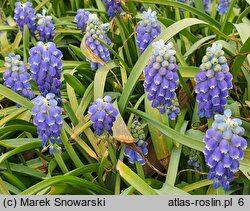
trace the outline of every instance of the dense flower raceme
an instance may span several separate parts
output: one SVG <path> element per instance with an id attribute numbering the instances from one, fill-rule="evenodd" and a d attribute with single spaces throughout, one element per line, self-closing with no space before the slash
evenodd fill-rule
<path id="1" fill-rule="evenodd" d="M 196 149 L 191 149 L 189 156 L 188 165 L 191 166 L 192 166 L 196 169 L 200 171 L 202 171 L 202 168 L 200 162 L 198 158 L 199 154 L 199 151 L 195 150 Z"/>
<path id="2" fill-rule="evenodd" d="M 242 123 L 240 119 L 236 118 L 231 119 L 231 110 L 227 109 L 224 113 L 224 115 L 218 114 L 215 115 L 215 119 L 212 125 L 212 127 L 207 130 L 204 140 L 206 144 L 203 151 L 205 156 L 206 165 L 211 169 L 208 175 L 208 179 L 214 180 L 213 187 L 217 188 L 221 186 L 225 190 L 229 190 L 229 186 L 230 182 L 234 180 L 234 172 L 238 171 L 239 167 L 239 160 L 242 160 L 244 156 L 243 150 L 247 148 L 247 142 L 242 136 L 244 133 L 244 128 L 240 126 Z"/>
<path id="3" fill-rule="evenodd" d="M 142 54 L 149 44 L 160 34 L 161 30 L 161 28 L 159 24 L 157 19 L 156 12 L 151 10 L 149 7 L 148 11 L 144 11 L 143 14 L 142 20 L 139 23 L 138 27 L 136 28 L 137 38 L 138 47 L 140 51 L 141 55 Z"/>
<path id="4" fill-rule="evenodd" d="M 86 31 L 86 33 L 84 37 L 86 46 L 100 59 L 104 62 L 107 63 L 110 59 L 110 51 L 95 38 L 98 38 L 106 43 L 106 44 L 111 45 L 111 41 L 108 37 L 106 33 L 107 24 L 103 24 L 96 14 L 91 14 L 91 13 L 86 15 L 87 17 L 86 19 L 82 19 L 83 16 L 80 15 L 84 14 L 84 11 L 80 11 L 78 10 L 77 16 L 75 18 L 78 27 L 81 28 L 82 32 Z M 93 70 L 95 70 L 101 67 L 102 65 L 101 63 L 97 63 L 88 59 L 87 59 L 90 63 L 92 71 Z M 86 27 L 85 29 L 84 31 L 84 27 Z"/>
<path id="5" fill-rule="evenodd" d="M 3 75 L 3 79 L 5 80 L 4 85 L 9 88 L 13 90 L 15 92 L 29 99 L 30 99 L 34 98 L 34 94 L 31 89 L 30 79 L 31 79 L 30 75 L 27 71 L 27 69 L 20 56 L 18 55 L 13 54 L 9 54 L 6 58 L 5 56 L 5 62 L 4 66 L 7 67 Z"/>
<path id="6" fill-rule="evenodd" d="M 90 107 L 89 106 L 88 112 L 91 116 L 90 119 L 93 124 L 93 128 L 94 128 L 96 134 L 100 136 L 101 135 L 106 131 L 111 135 L 112 135 L 112 130 L 113 124 L 118 114 L 118 110 L 112 105 L 112 99 L 110 96 L 106 96 L 102 99 L 99 98 L 94 101 Z"/>
<path id="7" fill-rule="evenodd" d="M 148 143 L 145 141 L 146 137 L 143 129 L 140 122 L 136 121 L 135 120 L 132 124 L 131 129 L 131 133 L 134 139 L 135 146 L 142 152 L 142 154 L 146 155 L 148 154 L 148 150 L 147 147 Z M 128 147 L 126 147 L 124 151 L 124 153 L 128 158 L 129 162 L 133 164 L 134 163 L 137 161 L 142 165 L 146 164 L 145 163 L 145 161 L 141 155 L 137 152 Z"/>
<path id="8" fill-rule="evenodd" d="M 231 2 L 231 0 L 220 0 L 219 3 L 218 7 L 217 8 L 217 12 L 218 10 L 220 15 L 221 15 L 225 14 L 228 10 Z"/>
<path id="9" fill-rule="evenodd" d="M 32 3 L 30 2 L 23 3 L 17 2 L 15 4 L 14 17 L 15 21 L 16 20 L 17 25 L 19 25 L 21 31 L 23 32 L 25 23 L 27 25 L 32 35 L 34 36 L 36 29 L 36 18 L 35 11 L 32 7 Z"/>
<path id="10" fill-rule="evenodd" d="M 85 25 L 88 20 L 89 16 L 91 13 L 88 11 L 83 10 L 85 9 L 78 9 L 77 13 L 74 19 L 74 20 L 77 24 L 77 28 L 81 29 L 81 32 L 84 33 L 85 31 L 86 26 Z"/>
<path id="11" fill-rule="evenodd" d="M 61 143 L 60 132 L 61 134 L 62 124 L 62 108 L 58 106 L 57 100 L 55 98 L 55 94 L 51 93 L 47 93 L 46 97 L 40 96 L 36 97 L 33 101 L 34 101 L 34 106 L 32 110 L 32 115 L 34 115 L 34 117 L 33 122 L 36 127 L 37 125 L 38 136 L 42 141 L 42 147 L 46 147 L 48 143 L 49 145 L 49 150 L 50 154 L 54 154 L 55 146 L 56 143 Z M 56 149 L 60 152 L 61 151 L 61 147 Z"/>
<path id="12" fill-rule="evenodd" d="M 170 41 L 166 46 L 163 40 L 153 43 L 154 50 L 148 63 L 144 70 L 145 81 L 143 85 L 146 92 L 148 92 L 148 97 L 147 95 L 148 100 L 152 101 L 152 107 L 158 108 L 161 114 L 167 113 L 169 119 L 175 119 L 180 112 L 179 106 L 175 91 L 177 88 L 178 75 L 177 72 L 178 66 L 176 63 L 175 52 L 176 51 L 172 49 L 174 44 Z"/>
<path id="13" fill-rule="evenodd" d="M 108 16 L 112 19 L 113 17 L 114 19 L 115 13 L 120 14 L 122 12 L 121 8 L 121 4 L 120 0 L 101 0 L 105 3 L 107 11 L 108 11 Z"/>
<path id="14" fill-rule="evenodd" d="M 227 60 L 224 55 L 224 51 L 222 49 L 222 45 L 214 43 L 211 47 L 207 48 L 206 54 L 203 58 L 200 67 L 200 72 L 195 76 L 195 80 L 197 84 L 195 90 L 197 94 L 196 99 L 199 104 L 199 114 L 198 112 L 199 117 L 203 117 L 210 118 L 212 117 L 214 113 L 222 113 L 227 102 L 227 98 L 229 94 L 229 91 L 232 87 L 232 75 L 229 71 L 229 67 L 227 63 Z"/>
<path id="15" fill-rule="evenodd" d="M 37 30 L 39 34 L 40 40 L 44 42 L 45 41 L 53 41 L 55 34 L 54 30 L 55 28 L 55 27 L 52 21 L 52 17 L 50 16 L 46 16 L 46 11 L 44 10 L 43 9 L 42 14 L 37 14 L 38 21 L 37 22 Z"/>
<path id="16" fill-rule="evenodd" d="M 30 56 L 28 60 L 33 79 L 38 86 L 38 90 L 40 91 L 41 95 L 45 97 L 48 93 L 54 93 L 56 96 L 57 101 L 58 99 L 58 104 L 60 105 L 62 104 L 61 99 L 61 95 L 60 91 L 62 84 L 60 80 L 61 74 L 60 72 L 62 68 L 62 60 L 61 62 L 62 55 L 61 51 L 57 49 L 54 43 L 52 42 L 44 43 L 40 41 L 36 43 L 36 46 L 30 49 Z"/>

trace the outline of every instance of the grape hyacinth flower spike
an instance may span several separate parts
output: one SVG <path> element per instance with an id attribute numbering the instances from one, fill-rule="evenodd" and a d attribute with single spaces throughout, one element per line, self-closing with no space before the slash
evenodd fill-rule
<path id="1" fill-rule="evenodd" d="M 146 136 L 140 122 L 136 121 L 134 121 L 131 126 L 131 135 L 133 136 L 135 145 L 141 152 L 143 155 L 147 155 L 148 153 L 147 145 L 149 144 L 145 141 L 146 137 Z M 125 154 L 128 158 L 129 162 L 133 164 L 137 161 L 142 165 L 146 164 L 145 163 L 145 161 L 141 155 L 137 152 L 126 146 L 125 150 L 124 151 L 124 156 Z"/>
<path id="2" fill-rule="evenodd" d="M 102 0 L 105 4 L 106 8 L 108 12 L 108 17 L 109 15 L 110 19 L 114 18 L 116 12 L 118 15 L 122 12 L 121 7 L 121 3 L 120 1 L 122 0 Z"/>
<path id="3" fill-rule="evenodd" d="M 220 0 L 219 3 L 218 7 L 217 8 L 217 12 L 218 10 L 220 15 L 221 15 L 225 14 L 228 10 L 231 2 L 231 0 Z"/>
<path id="4" fill-rule="evenodd" d="M 56 48 L 56 45 L 52 42 L 44 43 L 40 41 L 38 42 L 37 42 L 36 46 L 30 49 L 30 56 L 28 60 L 28 61 L 30 65 L 30 70 L 32 74 L 32 77 L 35 82 L 38 86 L 38 90 L 40 91 L 41 95 L 45 97 L 49 93 L 54 93 L 58 102 L 58 105 L 62 105 L 61 96 L 60 89 L 61 91 L 62 84 L 60 80 L 61 76 L 62 64 L 62 52 Z"/>
<path id="5" fill-rule="evenodd" d="M 197 83 L 195 92 L 197 93 L 196 100 L 199 104 L 198 110 L 199 108 L 198 114 L 200 118 L 205 117 L 210 118 L 216 113 L 222 113 L 227 102 L 227 98 L 229 94 L 229 90 L 232 89 L 232 75 L 229 71 L 229 67 L 227 63 L 227 60 L 224 55 L 224 51 L 222 49 L 222 45 L 215 43 L 213 43 L 212 47 L 207 48 L 206 54 L 203 58 L 200 67 L 200 71 L 195 77 L 196 85 Z"/>
<path id="6" fill-rule="evenodd" d="M 37 14 L 38 21 L 37 22 L 37 30 L 39 34 L 40 41 L 53 41 L 55 34 L 54 30 L 55 28 L 55 27 L 52 21 L 52 17 L 50 16 L 46 16 L 46 10 L 44 10 L 43 9 L 42 14 Z"/>
<path id="7" fill-rule="evenodd" d="M 32 3 L 30 2 L 23 3 L 19 2 L 16 2 L 15 5 L 14 13 L 14 18 L 17 24 L 20 28 L 20 29 L 23 33 L 25 23 L 28 27 L 32 36 L 36 35 L 35 34 L 36 28 L 36 18 L 35 11 L 32 7 Z"/>
<path id="8" fill-rule="evenodd" d="M 58 102 L 55 98 L 55 94 L 51 93 L 47 93 L 46 97 L 40 96 L 36 97 L 33 101 L 34 101 L 34 106 L 32 109 L 32 114 L 34 117 L 33 122 L 36 127 L 37 125 L 38 139 L 39 137 L 42 141 L 42 147 L 45 148 L 48 144 L 49 146 L 49 151 L 52 156 L 54 154 L 54 150 L 57 149 L 59 153 L 61 150 L 61 148 L 56 148 L 56 143 L 61 144 L 61 140 L 60 135 L 62 127 L 62 108 L 58 106 Z"/>
<path id="9" fill-rule="evenodd" d="M 161 28 L 159 24 L 157 19 L 156 12 L 151 10 L 151 8 L 149 8 L 148 11 L 144 11 L 143 14 L 142 20 L 140 21 L 138 26 L 136 29 L 137 39 L 138 47 L 140 51 L 140 54 L 142 54 L 147 47 L 161 32 Z"/>
<path id="10" fill-rule="evenodd" d="M 78 25 L 80 29 L 81 27 L 82 32 L 86 31 L 83 41 L 85 41 L 84 45 L 90 49 L 95 55 L 98 59 L 91 57 L 93 58 L 86 58 L 88 59 L 86 60 L 90 62 L 91 68 L 92 70 L 96 70 L 101 67 L 103 63 L 107 63 L 110 59 L 110 54 L 111 54 L 107 47 L 106 47 L 99 42 L 96 38 L 98 38 L 103 41 L 108 45 L 111 45 L 111 41 L 108 37 L 106 33 L 107 31 L 106 32 L 107 25 L 102 23 L 100 19 L 98 18 L 96 14 L 91 14 L 91 13 L 86 16 L 88 17 L 86 20 L 81 18 L 80 14 L 84 12 L 79 13 L 75 18 L 75 20 L 80 22 L 77 22 L 77 27 Z M 85 29 L 84 31 L 84 27 L 86 27 Z"/>
<path id="11" fill-rule="evenodd" d="M 88 113 L 90 114 L 90 119 L 93 124 L 93 128 L 94 128 L 96 134 L 99 136 L 102 135 L 106 130 L 111 136 L 112 134 L 112 130 L 113 124 L 118 114 L 118 110 L 112 105 L 112 98 L 109 96 L 105 96 L 103 99 L 97 98 L 88 109 Z"/>
<path id="12" fill-rule="evenodd" d="M 214 181 L 213 185 L 215 189 L 222 186 L 223 190 L 229 190 L 230 186 L 230 182 L 234 181 L 234 173 L 238 171 L 240 165 L 239 160 L 243 160 L 244 154 L 243 150 L 247 149 L 247 141 L 242 137 L 245 131 L 242 126 L 242 121 L 237 118 L 231 118 L 231 110 L 225 110 L 223 115 L 217 113 L 214 117 L 214 121 L 211 127 L 206 132 L 204 140 L 206 145 L 203 151 L 205 156 L 206 165 L 208 166 L 210 170 L 207 178 Z"/>
<path id="13" fill-rule="evenodd" d="M 88 11 L 83 10 L 85 9 L 78 9 L 77 13 L 74 19 L 74 20 L 77 24 L 77 28 L 81 29 L 81 31 L 82 35 L 85 31 L 86 26 L 85 25 L 88 20 L 89 16 L 91 13 Z"/>
<path id="14" fill-rule="evenodd" d="M 27 71 L 27 68 L 21 59 L 20 55 L 16 55 L 11 53 L 6 57 L 5 58 L 5 62 L 4 66 L 7 67 L 3 75 L 4 82 L 4 86 L 5 86 L 11 89 L 15 92 L 19 94 L 28 99 L 33 99 L 35 95 L 34 94 L 31 89 L 30 79 L 31 79 L 30 75 Z"/>
<path id="15" fill-rule="evenodd" d="M 177 70 L 178 66 L 176 63 L 175 52 L 172 48 L 174 43 L 170 42 L 165 46 L 163 39 L 152 44 L 154 49 L 150 59 L 147 65 L 144 70 L 145 81 L 143 82 L 144 89 L 148 94 L 147 96 L 148 100 L 152 101 L 152 108 L 158 108 L 161 114 L 167 113 L 170 120 L 175 119 L 180 113 L 179 104 L 175 92 L 177 88 L 178 76 Z"/>

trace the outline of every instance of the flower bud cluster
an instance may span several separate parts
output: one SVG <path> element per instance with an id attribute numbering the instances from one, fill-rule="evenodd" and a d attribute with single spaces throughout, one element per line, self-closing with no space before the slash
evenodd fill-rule
<path id="1" fill-rule="evenodd" d="M 116 12 L 118 15 L 122 12 L 121 8 L 121 4 L 120 0 L 101 0 L 105 3 L 107 11 L 108 11 L 108 15 L 111 19 L 114 18 Z"/>
<path id="2" fill-rule="evenodd" d="M 196 169 L 200 171 L 202 171 L 202 168 L 200 162 L 198 158 L 199 154 L 200 154 L 199 151 L 195 150 L 196 149 L 191 149 L 189 156 L 188 165 L 191 166 L 192 166 Z"/>
<path id="3" fill-rule="evenodd" d="M 53 41 L 55 34 L 54 30 L 55 28 L 55 27 L 52 21 L 52 17 L 50 16 L 46 16 L 46 11 L 44 10 L 43 9 L 42 14 L 37 14 L 38 21 L 37 24 L 38 25 L 37 28 L 38 34 L 39 32 L 40 41 Z"/>
<path id="4" fill-rule="evenodd" d="M 36 43 L 36 46 L 30 49 L 30 56 L 28 60 L 28 61 L 30 65 L 30 70 L 32 74 L 32 77 L 35 82 L 38 86 L 38 90 L 40 91 L 41 95 L 45 97 L 49 93 L 54 93 L 56 96 L 57 101 L 58 99 L 58 105 L 62 105 L 61 99 L 61 95 L 60 90 L 62 86 L 62 84 L 60 80 L 61 74 L 60 72 L 62 68 L 62 52 L 56 48 L 56 45 L 52 42 L 44 43 L 40 41 Z"/>
<path id="5" fill-rule="evenodd" d="M 135 145 L 142 153 L 143 155 L 147 155 L 148 153 L 147 145 L 149 144 L 145 141 L 146 137 L 146 136 L 140 122 L 136 121 L 134 121 L 131 126 L 131 135 L 133 136 Z M 133 164 L 134 163 L 137 161 L 142 165 L 146 164 L 145 163 L 145 161 L 141 155 L 137 152 L 126 146 L 124 153 L 128 158 L 129 162 Z"/>
<path id="6" fill-rule="evenodd" d="M 161 32 L 161 28 L 159 24 L 157 19 L 156 12 L 151 10 L 149 7 L 148 11 L 144 11 L 143 14 L 142 20 L 140 21 L 138 26 L 136 30 L 137 36 L 137 41 L 140 52 L 142 54 L 147 47 Z"/>
<path id="7" fill-rule="evenodd" d="M 46 97 L 40 96 L 36 97 L 33 101 L 34 101 L 34 106 L 32 110 L 32 114 L 34 117 L 33 122 L 36 127 L 37 125 L 38 136 L 42 141 L 42 147 L 46 147 L 48 143 L 49 145 L 49 150 L 50 154 L 54 154 L 55 146 L 56 142 L 60 144 L 61 144 L 61 140 L 60 135 L 62 127 L 62 108 L 58 106 L 58 102 L 55 98 L 55 94 L 51 93 L 47 93 Z M 60 152 L 61 148 L 56 149 Z"/>
<path id="8" fill-rule="evenodd" d="M 208 179 L 214 180 L 213 187 L 217 188 L 221 186 L 225 190 L 229 190 L 230 183 L 234 178 L 234 172 L 238 171 L 240 165 L 239 160 L 242 160 L 244 156 L 243 150 L 245 150 L 247 146 L 247 141 L 242 137 L 244 133 L 244 128 L 240 125 L 242 125 L 242 121 L 237 118 L 231 118 L 231 110 L 227 109 L 222 116 L 221 114 L 215 114 L 215 119 L 211 127 L 206 132 L 204 140 L 206 145 L 203 151 L 205 156 L 206 165 L 208 166 L 210 170 L 208 175 Z"/>
<path id="9" fill-rule="evenodd" d="M 118 110 L 112 105 L 112 98 L 109 96 L 105 96 L 103 99 L 97 98 L 88 109 L 88 113 L 90 114 L 90 119 L 93 124 L 93 128 L 94 128 L 96 134 L 100 136 L 101 135 L 106 131 L 111 135 L 112 135 L 112 130 L 113 124 L 118 114 Z"/>
<path id="10" fill-rule="evenodd" d="M 36 29 L 36 18 L 35 11 L 32 7 L 32 3 L 30 2 L 23 3 L 19 2 L 17 2 L 15 3 L 14 18 L 17 24 L 20 28 L 20 29 L 23 33 L 25 23 L 27 25 L 32 35 L 34 36 Z"/>
<path id="11" fill-rule="evenodd" d="M 30 79 L 30 75 L 27 71 L 27 69 L 20 56 L 11 53 L 6 57 L 5 58 L 5 62 L 4 66 L 7 68 L 4 73 L 3 76 L 4 81 L 4 86 L 5 86 L 11 89 L 15 92 L 19 94 L 28 99 L 32 99 L 34 98 L 34 94 L 31 89 Z"/>
<path id="12" fill-rule="evenodd" d="M 229 94 L 229 91 L 232 87 L 232 75 L 229 71 L 229 67 L 227 63 L 227 59 L 225 58 L 224 53 L 220 44 L 213 43 L 212 47 L 207 48 L 206 54 L 203 58 L 200 67 L 200 72 L 195 76 L 195 80 L 197 84 L 195 92 L 197 93 L 196 99 L 199 104 L 199 111 L 198 113 L 199 117 L 203 117 L 210 118 L 216 113 L 222 113 L 227 102 L 227 98 Z"/>
<path id="13" fill-rule="evenodd" d="M 172 48 L 173 48 L 173 43 L 169 42 L 166 46 L 163 40 L 160 41 L 153 43 L 154 50 L 152 55 L 147 65 L 144 70 L 145 81 L 143 85 L 146 92 L 148 92 L 148 97 L 147 95 L 148 100 L 152 101 L 152 108 L 158 108 L 161 114 L 164 114 L 166 111 L 169 115 L 169 119 L 174 119 L 180 112 L 178 105 L 178 100 L 177 102 L 175 90 L 177 89 L 178 75 L 177 71 L 178 67 L 176 63 L 175 52 Z"/>

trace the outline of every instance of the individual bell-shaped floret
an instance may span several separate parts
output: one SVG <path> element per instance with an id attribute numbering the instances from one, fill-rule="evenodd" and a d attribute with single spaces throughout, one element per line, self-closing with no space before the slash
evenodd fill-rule
<path id="1" fill-rule="evenodd" d="M 137 39 L 138 47 L 140 51 L 141 55 L 147 47 L 161 32 L 161 28 L 159 24 L 157 19 L 156 12 L 151 10 L 151 8 L 149 8 L 148 11 L 144 11 L 143 14 L 142 19 L 139 23 L 138 27 L 136 29 Z"/>
<path id="2" fill-rule="evenodd" d="M 147 145 L 149 144 L 145 141 L 146 137 L 146 136 L 140 122 L 136 121 L 134 121 L 131 126 L 131 135 L 133 136 L 135 145 L 141 152 L 143 155 L 147 155 L 148 153 Z M 126 146 L 124 153 L 128 158 L 129 162 L 133 164 L 134 163 L 137 161 L 142 165 L 146 164 L 145 163 L 145 161 L 141 155 L 137 152 Z"/>
<path id="3" fill-rule="evenodd" d="M 37 14 L 38 21 L 37 24 L 37 30 L 39 34 L 40 41 L 53 41 L 55 34 L 54 30 L 55 28 L 55 27 L 52 21 L 52 17 L 50 16 L 46 16 L 46 11 L 44 10 L 43 9 L 42 14 Z"/>
<path id="4" fill-rule="evenodd" d="M 217 113 L 214 117 L 214 121 L 211 127 L 207 131 L 204 139 L 205 145 L 203 152 L 204 152 L 206 164 L 210 170 L 208 175 L 208 179 L 214 180 L 213 187 L 217 188 L 221 186 L 225 190 L 229 190 L 230 186 L 230 182 L 234 180 L 234 173 L 238 171 L 240 165 L 239 161 L 244 158 L 244 151 L 247 147 L 247 141 L 242 137 L 245 131 L 243 127 L 241 126 L 242 124 L 241 120 L 237 118 L 231 118 L 231 110 L 227 109 L 223 115 Z"/>
<path id="5" fill-rule="evenodd" d="M 227 60 L 222 49 L 222 44 L 213 43 L 212 47 L 207 48 L 206 54 L 203 58 L 200 67 L 200 72 L 195 76 L 196 86 L 195 92 L 197 93 L 196 100 L 199 104 L 198 109 L 199 109 L 198 113 L 199 117 L 203 117 L 210 118 L 216 113 L 222 113 L 227 102 L 227 98 L 229 94 L 229 90 L 232 89 L 232 75 L 229 71 L 229 67 L 227 63 Z"/>
<path id="6" fill-rule="evenodd" d="M 36 18 L 35 11 L 32 7 L 32 3 L 30 2 L 23 3 L 19 2 L 17 2 L 15 3 L 14 18 L 15 20 L 18 26 L 19 26 L 21 31 L 23 32 L 25 23 L 27 25 L 30 31 L 33 36 L 35 35 L 36 27 Z"/>
<path id="7" fill-rule="evenodd" d="M 33 99 L 35 95 L 34 94 L 31 89 L 30 79 L 31 79 L 30 75 L 27 71 L 27 68 L 21 59 L 21 57 L 12 53 L 5 57 L 5 62 L 4 66 L 7 68 L 3 75 L 4 82 L 3 85 L 11 89 L 15 92 L 19 94 L 28 99 Z"/>
<path id="8" fill-rule="evenodd" d="M 55 94 L 51 93 L 47 93 L 46 97 L 40 96 L 36 97 L 33 101 L 34 101 L 34 106 L 32 110 L 32 114 L 34 117 L 33 122 L 36 127 L 37 125 L 38 139 L 39 137 L 42 141 L 42 147 L 44 147 L 45 148 L 48 144 L 49 146 L 49 150 L 50 154 L 54 154 L 54 150 L 56 149 L 56 143 L 57 143 L 61 144 L 61 140 L 60 135 L 62 127 L 62 108 L 58 106 L 58 102 L 55 98 Z M 60 152 L 61 150 L 59 147 L 58 151 Z"/>
<path id="9" fill-rule="evenodd" d="M 172 48 L 174 43 L 170 42 L 165 46 L 163 39 L 152 44 L 154 48 L 150 59 L 147 65 L 144 70 L 144 74 L 145 78 L 144 84 L 143 84 L 145 92 L 149 92 L 147 96 L 148 100 L 152 101 L 152 108 L 158 108 L 161 114 L 165 113 L 169 114 L 168 119 L 175 119 L 180 112 L 175 92 L 177 88 L 178 76 L 177 70 L 178 66 L 176 63 L 175 52 Z"/>
<path id="10" fill-rule="evenodd" d="M 122 12 L 121 7 L 121 3 L 120 1 L 122 0 L 102 0 L 105 4 L 108 14 L 108 15 L 111 19 L 114 18 L 116 12 L 118 15 Z"/>
<path id="11" fill-rule="evenodd" d="M 41 95 L 45 97 L 49 93 L 54 93 L 58 102 L 59 106 L 60 105 L 62 104 L 60 91 L 62 86 L 60 79 L 61 78 L 62 62 L 61 57 L 62 59 L 62 52 L 56 48 L 56 45 L 52 42 L 44 43 L 40 41 L 36 43 L 36 46 L 30 49 L 30 56 L 28 60 L 28 61 L 30 65 L 30 70 L 32 74 L 32 77 L 35 82 L 38 86 L 38 90 L 40 91 Z"/>
<path id="12" fill-rule="evenodd" d="M 88 112 L 90 115 L 90 119 L 93 124 L 93 127 L 95 132 L 98 136 L 102 135 L 106 130 L 111 136 L 113 134 L 112 130 L 113 124 L 118 114 L 118 110 L 112 105 L 112 98 L 109 96 L 105 96 L 103 99 L 97 98 L 91 105 L 88 110 Z"/>

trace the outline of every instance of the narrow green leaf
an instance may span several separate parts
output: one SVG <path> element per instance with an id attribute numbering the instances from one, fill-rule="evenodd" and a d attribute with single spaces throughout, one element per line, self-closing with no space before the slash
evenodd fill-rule
<path id="1" fill-rule="evenodd" d="M 199 181 L 185 186 L 181 189 L 187 192 L 192 192 L 190 191 L 195 190 L 202 187 L 210 185 L 213 183 L 213 180 L 204 179 L 204 180 Z"/>
<path id="2" fill-rule="evenodd" d="M 73 75 L 66 73 L 64 73 L 63 76 L 65 80 L 75 91 L 77 93 L 81 96 L 83 96 L 83 95 L 86 90 L 86 89 L 80 81 Z"/>
<path id="3" fill-rule="evenodd" d="M 58 184 L 70 184 L 72 188 L 75 186 L 85 188 L 87 188 L 94 191 L 99 194 L 108 195 L 112 192 L 104 188 L 97 184 L 91 182 L 84 179 L 73 176 L 68 175 L 66 176 L 55 176 L 51 178 L 45 180 L 36 184 L 31 187 L 20 193 L 20 195 L 33 195 L 42 190 L 53 185 Z"/>
<path id="4" fill-rule="evenodd" d="M 18 153 L 26 151 L 31 149 L 40 148 L 42 144 L 42 141 L 38 140 L 40 141 L 35 142 L 31 142 L 18 147 L 12 150 L 7 152 L 0 156 L 0 163 L 1 163 L 5 160 L 12 156 L 17 154 Z"/>
<path id="5" fill-rule="evenodd" d="M 16 93 L 10 89 L 6 87 L 1 84 L 0 85 L 0 95 L 2 95 L 16 103 L 31 110 L 33 106 L 33 103 L 25 98 Z"/>
<path id="6" fill-rule="evenodd" d="M 138 191 L 142 194 L 145 195 L 157 195 L 157 192 L 152 188 L 142 179 L 137 175 L 128 167 L 121 161 L 119 160 L 116 167 L 118 171 L 122 178 L 130 184 Z"/>
<path id="7" fill-rule="evenodd" d="M 43 142 L 40 139 L 36 138 L 16 138 L 14 139 L 0 140 L 0 145 L 3 146 L 7 148 L 17 148 L 26 144 L 33 143 L 37 144 Z"/>

